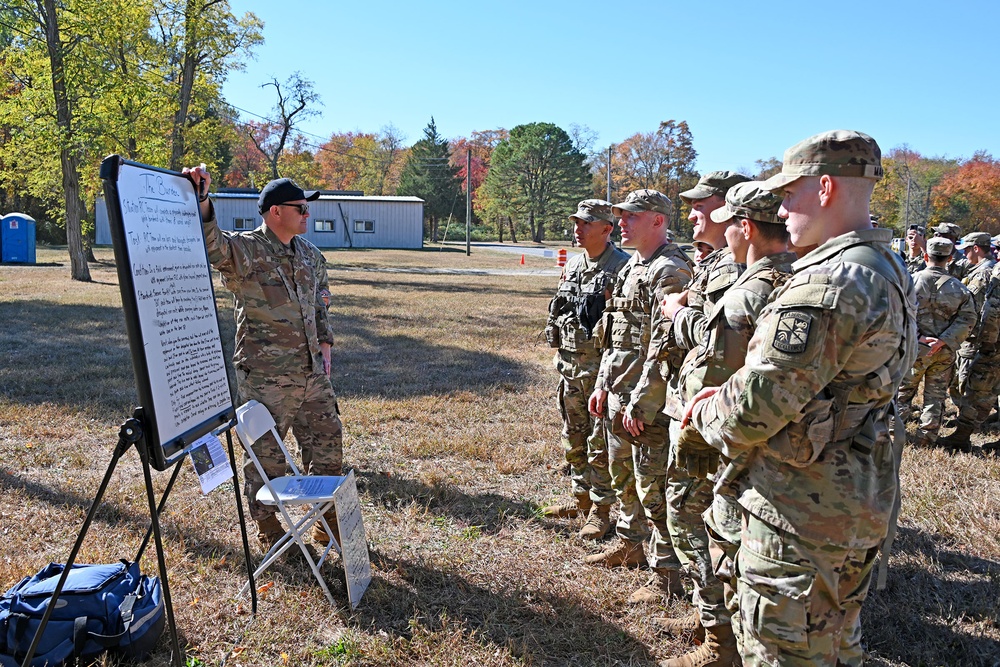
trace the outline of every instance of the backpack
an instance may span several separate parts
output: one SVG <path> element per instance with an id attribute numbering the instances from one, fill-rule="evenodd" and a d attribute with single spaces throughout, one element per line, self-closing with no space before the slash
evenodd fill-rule
<path id="1" fill-rule="evenodd" d="M 91 658 L 111 649 L 137 660 L 146 659 L 163 631 L 165 620 L 161 583 L 158 578 L 141 575 L 138 564 L 123 560 L 117 563 L 98 565 L 73 565 L 31 662 L 32 667 L 59 666 L 79 658 Z M 27 653 L 65 565 L 53 563 L 24 579 L 0 597 L 0 667 L 19 667 Z"/>

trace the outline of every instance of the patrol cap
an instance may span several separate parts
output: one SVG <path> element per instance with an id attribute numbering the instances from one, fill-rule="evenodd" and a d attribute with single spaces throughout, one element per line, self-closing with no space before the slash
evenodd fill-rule
<path id="1" fill-rule="evenodd" d="M 776 194 L 761 188 L 762 183 L 757 181 L 747 181 L 736 184 L 727 192 L 725 205 L 711 212 L 710 217 L 714 222 L 721 223 L 734 218 L 746 218 L 762 223 L 783 224 L 783 220 L 777 217 L 778 210 L 782 202 L 782 197 Z"/>
<path id="2" fill-rule="evenodd" d="M 603 221 L 613 225 L 615 221 L 614 217 L 611 211 L 612 204 L 608 201 L 596 199 L 589 199 L 579 202 L 577 212 L 569 216 L 570 219 L 578 219 L 586 223 Z"/>
<path id="3" fill-rule="evenodd" d="M 258 208 L 261 213 L 265 212 L 272 206 L 281 204 L 291 201 L 301 200 L 312 201 L 320 196 L 319 191 L 304 191 L 293 181 L 287 177 L 270 181 L 263 187 L 258 199 Z"/>
<path id="4" fill-rule="evenodd" d="M 651 189 L 641 189 L 630 192 L 625 201 L 612 207 L 612 213 L 619 217 L 622 210 L 632 212 L 654 211 L 668 216 L 672 210 L 672 204 L 669 198 L 658 191 Z"/>
<path id="5" fill-rule="evenodd" d="M 679 193 L 679 197 L 686 203 L 690 204 L 694 201 L 707 198 L 713 195 L 725 196 L 729 189 L 742 182 L 751 180 L 742 174 L 736 172 L 723 170 L 710 172 L 701 177 L 694 188 Z"/>
<path id="6" fill-rule="evenodd" d="M 992 238 L 992 244 L 994 248 L 1000 248 L 1000 234 L 997 235 L 993 237 Z"/>
<path id="7" fill-rule="evenodd" d="M 957 245 L 956 248 L 963 249 L 975 245 L 989 248 L 991 244 L 991 236 L 986 232 L 973 232 L 964 236 Z"/>
<path id="8" fill-rule="evenodd" d="M 943 237 L 934 237 L 927 242 L 927 253 L 932 256 L 939 257 L 950 257 L 954 250 L 954 244 L 950 239 Z"/>
<path id="9" fill-rule="evenodd" d="M 883 177 L 880 148 L 873 138 L 860 132 L 848 130 L 835 130 L 814 135 L 785 150 L 781 171 L 764 182 L 764 189 L 776 191 L 802 177 L 825 175 L 848 177 L 862 177 L 877 180 Z"/>

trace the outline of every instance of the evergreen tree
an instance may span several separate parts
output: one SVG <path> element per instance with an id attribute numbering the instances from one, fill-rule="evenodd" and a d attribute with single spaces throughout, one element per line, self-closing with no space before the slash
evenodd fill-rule
<path id="1" fill-rule="evenodd" d="M 429 235 L 432 241 L 437 242 L 439 223 L 453 214 L 460 200 L 464 202 L 461 180 L 458 176 L 459 169 L 451 164 L 449 142 L 438 133 L 433 116 L 424 131 L 424 137 L 413 145 L 401 173 L 397 194 L 405 196 L 415 196 L 424 199 L 424 216 L 428 226 Z"/>

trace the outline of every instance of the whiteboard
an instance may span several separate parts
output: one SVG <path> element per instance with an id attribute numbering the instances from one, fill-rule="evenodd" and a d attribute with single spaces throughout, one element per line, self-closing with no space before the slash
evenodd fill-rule
<path id="1" fill-rule="evenodd" d="M 102 164 L 101 170 L 133 362 L 144 425 L 144 436 L 157 468 L 162 470 L 193 441 L 231 419 L 234 409 L 218 323 L 214 293 L 196 193 L 192 182 L 183 175 L 110 156 Z"/>

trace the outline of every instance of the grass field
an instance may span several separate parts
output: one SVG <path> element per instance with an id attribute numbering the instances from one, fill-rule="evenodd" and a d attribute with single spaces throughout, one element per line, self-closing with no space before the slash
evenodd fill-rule
<path id="1" fill-rule="evenodd" d="M 333 374 L 345 425 L 345 463 L 356 471 L 375 578 L 357 611 L 349 612 L 336 561 L 325 568 L 331 591 L 344 603 L 332 609 L 301 560 L 287 557 L 264 575 L 258 616 L 251 616 L 248 599 L 235 597 L 246 576 L 231 483 L 204 497 L 188 462 L 162 518 L 175 614 L 189 665 L 648 665 L 690 649 L 688 642 L 658 637 L 649 618 L 688 607 L 630 606 L 625 599 L 646 578 L 643 572 L 598 570 L 579 562 L 596 548 L 574 537 L 582 520 L 553 521 L 539 518 L 538 507 L 568 496 L 569 480 L 562 474 L 551 354 L 539 335 L 556 281 L 551 260 L 498 253 L 448 250 L 328 252 L 337 342 Z M 119 428 L 137 400 L 111 250 L 99 250 L 91 284 L 72 283 L 64 251 L 39 248 L 39 266 L 0 266 L 0 586 L 7 587 L 51 561 L 65 561 L 112 454 Z M 904 500 L 887 590 L 870 594 L 864 613 L 865 642 L 873 665 L 1000 665 L 1000 460 L 992 457 L 909 449 L 903 463 Z M 133 556 L 149 523 L 141 467 L 134 450 L 122 458 L 78 562 L 107 562 Z M 216 284 L 224 342 L 231 347 L 233 332 L 230 294 Z M 166 635 L 149 665 L 170 664 Z M 1000 435 L 988 430 L 975 441 L 992 444 Z M 520 272 L 512 275 L 469 274 L 482 269 Z M 155 472 L 154 483 L 161 489 L 169 475 Z M 155 573 L 152 551 L 143 569 Z"/>

